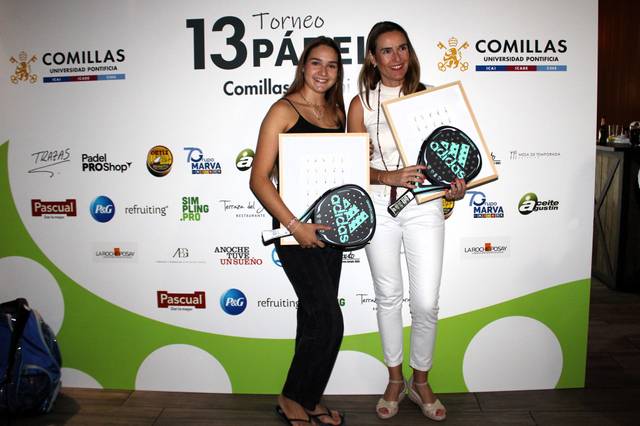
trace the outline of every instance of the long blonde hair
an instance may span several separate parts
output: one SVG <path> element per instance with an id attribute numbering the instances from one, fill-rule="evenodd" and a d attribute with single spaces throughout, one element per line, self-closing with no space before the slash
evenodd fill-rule
<path id="1" fill-rule="evenodd" d="M 375 24 L 369 32 L 366 43 L 366 49 L 367 53 L 359 75 L 358 84 L 359 92 L 364 94 L 364 98 L 366 106 L 371 109 L 369 98 L 369 91 L 375 89 L 381 80 L 381 76 L 378 68 L 374 66 L 371 57 L 375 55 L 377 47 L 377 41 L 379 36 L 385 33 L 397 31 L 403 34 L 407 42 L 408 49 L 410 54 L 408 68 L 402 86 L 402 93 L 406 95 L 425 89 L 425 87 L 420 81 L 420 65 L 414 49 L 407 33 L 399 24 L 388 21 L 383 21 Z"/>

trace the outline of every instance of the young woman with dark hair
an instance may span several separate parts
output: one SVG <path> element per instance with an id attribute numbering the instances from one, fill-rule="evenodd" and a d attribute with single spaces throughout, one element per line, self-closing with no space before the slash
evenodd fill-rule
<path id="1" fill-rule="evenodd" d="M 283 133 L 341 133 L 345 131 L 345 115 L 342 91 L 343 81 L 343 68 L 339 48 L 332 39 L 319 37 L 306 46 L 300 57 L 294 80 L 284 97 L 273 104 L 262 122 L 250 180 L 250 187 L 258 199 L 274 218 L 274 227 L 280 223 L 287 227 L 299 244 L 283 246 L 276 242 L 276 249 L 283 268 L 299 300 L 294 356 L 282 392 L 278 398 L 277 414 L 287 423 L 293 425 L 344 425 L 344 415 L 319 403 L 330 376 L 343 338 L 343 318 L 337 298 L 342 261 L 342 250 L 326 246 L 317 238 L 316 231 L 329 228 L 311 223 L 301 223 L 283 202 L 272 180 L 278 159 L 278 134 Z"/>

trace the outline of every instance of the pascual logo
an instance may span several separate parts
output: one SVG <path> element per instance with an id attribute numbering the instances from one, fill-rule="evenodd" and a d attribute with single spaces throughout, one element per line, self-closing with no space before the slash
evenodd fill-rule
<path id="1" fill-rule="evenodd" d="M 196 259 L 192 257 L 189 247 L 177 247 L 170 252 L 167 256 L 167 258 L 154 261 L 157 263 L 166 264 L 202 264 L 207 263 L 201 259 Z"/>
<path id="2" fill-rule="evenodd" d="M 187 162 L 190 166 L 191 174 L 222 174 L 222 169 L 220 163 L 213 158 L 205 158 L 201 149 L 196 147 L 185 147 L 184 150 L 187 151 Z"/>
<path id="3" fill-rule="evenodd" d="M 90 206 L 90 212 L 93 218 L 97 221 L 103 223 L 110 221 L 114 217 L 115 213 L 115 206 L 112 200 L 106 196 L 102 195 L 95 198 L 92 202 Z"/>
<path id="4" fill-rule="evenodd" d="M 251 257 L 250 252 L 250 248 L 247 246 L 219 246 L 214 249 L 214 253 L 219 255 L 220 264 L 224 266 L 235 265 L 262 265 L 263 260 L 259 258 Z"/>
<path id="5" fill-rule="evenodd" d="M 255 155 L 254 151 L 252 149 L 246 148 L 239 153 L 236 158 L 236 166 L 238 170 L 243 171 L 249 170 L 251 168 Z"/>
<path id="6" fill-rule="evenodd" d="M 226 213 L 233 214 L 237 218 L 263 218 L 266 216 L 265 209 L 258 203 L 254 200 L 246 202 L 239 202 L 231 200 L 226 199 L 224 200 L 219 200 L 219 203 L 222 203 L 223 211 Z"/>
<path id="7" fill-rule="evenodd" d="M 128 243 L 117 245 L 105 243 L 97 243 L 93 245 L 93 261 L 104 263 L 118 261 L 137 262 L 137 249 L 136 244 Z"/>
<path id="8" fill-rule="evenodd" d="M 168 205 L 163 206 L 159 206 L 151 204 L 146 205 L 142 206 L 142 205 L 135 204 L 129 207 L 125 207 L 124 210 L 125 214 L 130 215 L 153 215 L 166 216 L 168 207 Z"/>
<path id="9" fill-rule="evenodd" d="M 34 167 L 27 172 L 30 173 L 47 173 L 51 179 L 56 173 L 60 172 L 55 172 L 51 169 L 59 165 L 70 161 L 71 157 L 70 147 L 58 150 L 44 150 L 32 153 L 31 155 L 34 162 Z"/>
<path id="10" fill-rule="evenodd" d="M 509 159 L 513 161 L 518 160 L 541 160 L 560 157 L 560 152 L 541 151 L 521 152 L 517 150 L 512 150 L 509 154 Z"/>
<path id="11" fill-rule="evenodd" d="M 504 238 L 495 237 L 491 238 L 482 239 L 478 238 L 466 238 L 461 241 L 462 256 L 465 258 L 474 258 L 487 256 L 492 257 L 509 257 L 510 253 L 509 248 L 509 238 Z"/>
<path id="12" fill-rule="evenodd" d="M 113 73 L 113 71 L 118 71 L 125 59 L 125 50 L 121 49 L 109 50 L 63 51 L 47 52 L 42 55 L 42 63 L 49 68 L 50 76 L 42 78 L 44 83 L 80 82 L 92 81 L 121 80 L 125 79 L 125 73 Z M 110 72 L 105 74 L 96 74 L 96 73 Z"/>
<path id="13" fill-rule="evenodd" d="M 172 310 L 181 310 L 204 309 L 206 308 L 205 291 L 196 291 L 193 293 L 170 293 L 167 291 L 157 291 L 157 302 L 158 308 L 168 308 Z"/>
<path id="14" fill-rule="evenodd" d="M 45 201 L 38 199 L 32 199 L 31 202 L 32 212 L 32 216 L 36 217 L 53 218 L 63 218 L 67 216 L 77 216 L 76 203 L 76 199 L 67 199 L 64 201 Z"/>
<path id="15" fill-rule="evenodd" d="M 247 305 L 247 301 L 246 297 L 243 292 L 237 289 L 233 288 L 227 291 L 221 296 L 220 301 L 220 305 L 224 312 L 230 315 L 238 315 L 245 311 Z"/>
<path id="16" fill-rule="evenodd" d="M 540 201 L 535 193 L 531 192 L 523 195 L 519 202 L 518 207 L 518 211 L 523 215 L 528 215 L 534 212 L 543 211 L 559 211 L 559 201 L 553 200 L 548 200 Z"/>
<path id="17" fill-rule="evenodd" d="M 97 153 L 93 155 L 89 154 L 81 154 L 82 168 L 82 172 L 116 172 L 123 173 L 130 169 L 132 162 L 127 162 L 118 164 L 108 161 L 106 152 L 101 154 Z"/>
<path id="18" fill-rule="evenodd" d="M 473 218 L 480 218 L 488 219 L 498 218 L 504 218 L 504 208 L 495 201 L 488 201 L 486 196 L 483 192 L 477 191 L 467 191 L 467 194 L 471 195 L 469 202 L 469 206 L 473 208 Z"/>
<path id="19" fill-rule="evenodd" d="M 469 48 L 469 43 L 465 41 L 460 46 L 458 39 L 452 36 L 448 41 L 446 46 L 443 42 L 438 42 L 437 47 L 445 51 L 441 62 L 438 62 L 438 69 L 443 72 L 449 69 L 458 69 L 464 72 L 469 68 L 469 63 L 462 60 L 462 51 Z"/>
<path id="20" fill-rule="evenodd" d="M 173 162 L 173 156 L 171 151 L 166 146 L 157 145 L 150 149 L 148 153 L 146 162 L 148 170 L 153 176 L 160 177 L 166 176 L 171 170 Z"/>
<path id="21" fill-rule="evenodd" d="M 182 221 L 200 221 L 203 214 L 207 214 L 209 211 L 209 205 L 201 203 L 199 197 L 190 197 L 186 196 L 182 198 L 182 215 L 180 219 Z"/>
<path id="22" fill-rule="evenodd" d="M 11 55 L 10 62 L 13 64 L 17 64 L 13 74 L 11 75 L 10 80 L 13 84 L 17 84 L 20 82 L 24 82 L 35 83 L 37 80 L 37 75 L 31 72 L 31 65 L 37 61 L 37 58 L 34 54 L 30 59 L 28 55 L 25 51 L 21 51 L 18 55 L 18 60 Z"/>

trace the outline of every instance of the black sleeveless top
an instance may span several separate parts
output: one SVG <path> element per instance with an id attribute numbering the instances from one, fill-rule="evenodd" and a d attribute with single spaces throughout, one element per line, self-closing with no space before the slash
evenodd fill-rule
<path id="1" fill-rule="evenodd" d="M 306 120 L 289 99 L 283 98 L 286 101 L 291 105 L 298 115 L 298 119 L 294 125 L 288 130 L 284 133 L 344 133 L 345 127 L 343 123 L 340 123 L 339 127 L 335 128 L 326 128 L 320 127 Z"/>

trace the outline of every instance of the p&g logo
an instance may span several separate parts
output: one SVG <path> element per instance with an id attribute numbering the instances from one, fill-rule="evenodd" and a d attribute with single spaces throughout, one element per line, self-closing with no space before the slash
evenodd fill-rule
<path id="1" fill-rule="evenodd" d="M 240 290 L 236 289 L 230 289 L 222 295 L 220 299 L 220 304 L 223 311 L 230 315 L 239 315 L 246 309 L 247 301 L 246 297 Z"/>
<path id="2" fill-rule="evenodd" d="M 111 199 L 106 196 L 102 195 L 95 198 L 92 202 L 90 206 L 90 212 L 93 218 L 97 221 L 103 223 L 110 221 L 114 217 L 115 213 L 115 206 Z"/>

